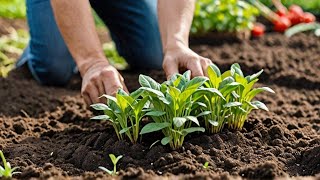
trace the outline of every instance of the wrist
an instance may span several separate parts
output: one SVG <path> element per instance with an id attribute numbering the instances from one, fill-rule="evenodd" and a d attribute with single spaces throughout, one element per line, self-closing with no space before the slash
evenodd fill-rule
<path id="1" fill-rule="evenodd" d="M 96 65 L 101 64 L 102 66 L 102 64 L 106 66 L 106 65 L 110 65 L 107 59 L 104 57 L 105 58 L 95 59 L 90 58 L 88 59 L 82 60 L 81 63 L 78 63 L 78 68 L 81 75 L 83 77 L 89 69 Z"/>
<path id="2" fill-rule="evenodd" d="M 173 38 L 173 40 L 167 42 L 163 49 L 164 54 L 165 54 L 171 51 L 174 51 L 185 48 L 188 48 L 188 41 L 184 40 L 181 38 Z"/>

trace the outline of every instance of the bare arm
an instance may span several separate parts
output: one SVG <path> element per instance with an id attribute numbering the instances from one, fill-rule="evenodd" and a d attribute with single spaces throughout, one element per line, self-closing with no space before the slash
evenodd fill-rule
<path id="1" fill-rule="evenodd" d="M 66 43 L 76 63 L 83 78 L 82 88 L 81 92 L 87 104 L 98 102 L 98 97 L 104 94 L 114 94 L 118 88 L 124 88 L 123 79 L 117 71 L 117 70 L 110 65 L 104 55 L 100 41 L 96 32 L 93 17 L 91 10 L 90 4 L 88 0 L 51 0 L 51 3 L 57 24 Z"/>
<path id="2" fill-rule="evenodd" d="M 166 73 L 168 78 L 174 73 L 178 73 L 180 69 L 182 70 L 187 69 L 191 70 L 193 76 L 202 76 L 206 74 L 207 67 L 211 64 L 211 60 L 202 57 L 198 55 L 189 48 L 189 44 L 188 40 L 195 6 L 195 0 L 158 0 L 158 16 L 162 42 L 163 46 L 164 56 L 163 67 Z"/>

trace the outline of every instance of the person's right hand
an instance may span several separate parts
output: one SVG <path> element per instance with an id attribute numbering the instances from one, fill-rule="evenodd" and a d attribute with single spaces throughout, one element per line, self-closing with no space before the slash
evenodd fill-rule
<path id="1" fill-rule="evenodd" d="M 120 74 L 114 67 L 109 64 L 107 60 L 100 60 L 102 61 L 91 62 L 87 67 L 85 70 L 79 68 L 83 78 L 82 83 L 81 93 L 87 105 L 91 105 L 91 104 L 100 102 L 99 97 L 104 94 L 112 95 L 114 96 L 117 92 L 119 88 L 121 88 L 126 91 L 128 92 L 128 91 L 124 83 L 124 79 L 123 78 Z"/>

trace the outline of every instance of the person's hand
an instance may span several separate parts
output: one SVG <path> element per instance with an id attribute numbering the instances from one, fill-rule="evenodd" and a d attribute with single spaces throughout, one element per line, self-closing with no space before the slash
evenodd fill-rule
<path id="1" fill-rule="evenodd" d="M 164 55 L 163 66 L 165 72 L 168 80 L 173 74 L 183 71 L 187 70 L 191 70 L 191 75 L 192 77 L 201 76 L 207 76 L 207 69 L 210 64 L 212 64 L 212 62 L 210 59 L 200 56 L 189 48 L 189 47 L 182 45 L 181 46 L 169 49 L 167 49 Z"/>
<path id="2" fill-rule="evenodd" d="M 117 92 L 119 88 L 121 88 L 128 92 L 128 91 L 124 83 L 124 79 L 123 78 L 115 68 L 109 64 L 107 60 L 103 60 L 101 61 L 91 62 L 85 70 L 79 68 L 83 78 L 82 83 L 81 93 L 87 105 L 90 105 L 94 103 L 100 102 L 99 97 L 104 94 L 112 95 L 114 96 Z"/>

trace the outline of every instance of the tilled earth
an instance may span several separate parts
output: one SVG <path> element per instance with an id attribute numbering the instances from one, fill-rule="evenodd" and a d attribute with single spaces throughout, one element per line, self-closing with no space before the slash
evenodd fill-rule
<path id="1" fill-rule="evenodd" d="M 45 179 L 52 177 L 56 179 L 93 179 L 97 178 L 108 179 L 112 177 L 100 171 L 97 166 L 104 166 L 111 169 L 111 162 L 107 155 L 111 153 L 124 156 L 119 162 L 120 175 L 114 178 L 160 179 L 166 177 L 173 179 L 183 178 L 188 179 L 232 179 L 241 178 L 266 179 L 278 177 L 289 177 L 308 176 L 312 179 L 320 178 L 320 40 L 310 34 L 300 34 L 289 39 L 280 34 L 270 33 L 260 39 L 254 39 L 240 43 L 218 43 L 211 45 L 196 45 L 191 48 L 205 57 L 211 58 L 223 71 L 228 69 L 232 63 L 238 62 L 246 74 L 265 69 L 258 85 L 270 87 L 277 93 L 273 94 L 263 93 L 256 98 L 266 103 L 270 111 L 254 111 L 249 117 L 242 131 L 230 131 L 225 129 L 220 133 L 212 135 L 206 134 L 188 136 L 181 150 L 173 151 L 168 147 L 157 144 L 150 148 L 153 142 L 161 138 L 161 134 L 154 134 L 144 137 L 142 142 L 132 145 L 126 141 L 118 141 L 111 125 L 106 122 L 89 121 L 93 115 L 91 111 L 87 109 L 80 95 L 81 78 L 75 77 L 68 87 L 61 88 L 40 86 L 31 77 L 28 71 L 23 68 L 12 71 L 8 78 L 0 78 L 0 149 L 3 149 L 8 161 L 14 166 L 19 166 L 22 173 L 14 177 L 21 179 L 34 178 Z M 129 89 L 133 90 L 138 87 L 138 74 L 143 73 L 151 76 L 159 81 L 163 81 L 166 77 L 162 71 L 146 70 L 142 72 L 122 71 Z M 209 168 L 205 169 L 201 167 L 205 162 L 209 162 Z"/>

